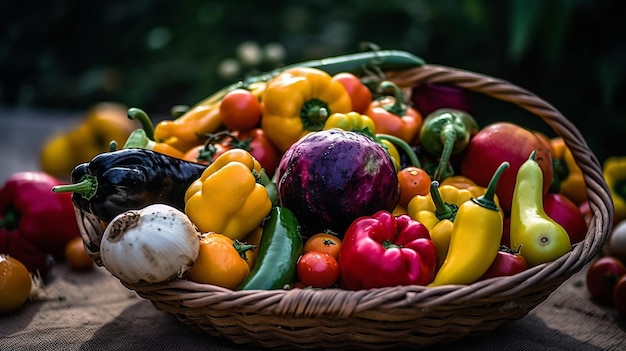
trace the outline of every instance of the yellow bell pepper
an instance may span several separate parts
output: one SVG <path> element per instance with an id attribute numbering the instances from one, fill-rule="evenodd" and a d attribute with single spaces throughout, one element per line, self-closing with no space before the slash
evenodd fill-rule
<path id="1" fill-rule="evenodd" d="M 571 200 L 576 204 L 579 205 L 587 199 L 586 188 L 583 173 L 576 163 L 570 150 L 565 143 L 561 136 L 550 139 L 550 142 L 554 172 L 558 180 L 559 186 L 558 190 L 560 194 Z"/>
<path id="2" fill-rule="evenodd" d="M 98 103 L 89 108 L 79 124 L 72 129 L 51 136 L 45 143 L 40 154 L 41 167 L 44 172 L 59 178 L 68 178 L 75 166 L 81 163 L 90 161 L 97 154 L 109 151 L 109 144 L 112 140 L 122 144 L 140 124 L 128 118 L 126 106 L 115 103 Z"/>
<path id="3" fill-rule="evenodd" d="M 335 113 L 351 113 L 352 107 L 350 96 L 344 87 L 339 81 L 333 80 L 329 74 L 319 69 L 306 67 L 295 67 L 284 71 L 270 80 L 262 96 L 264 110 L 261 123 L 262 128 L 268 137 L 281 151 L 285 151 L 295 142 L 310 132 L 322 130 L 328 117 Z"/>
<path id="4" fill-rule="evenodd" d="M 605 159 L 603 166 L 603 175 L 612 197 L 614 208 L 614 223 L 618 223 L 626 218 L 626 156 L 613 156 Z"/>
<path id="5" fill-rule="evenodd" d="M 472 190 L 466 189 L 460 189 L 450 185 L 441 185 L 436 181 L 432 181 L 429 195 L 416 195 L 410 201 L 407 207 L 407 213 L 414 219 L 423 224 L 430 231 L 431 239 L 436 245 L 439 261 L 439 266 L 443 263 L 447 255 L 451 237 L 454 222 L 458 208 L 466 201 L 484 194 L 486 189 L 478 186 L 472 188 Z"/>
<path id="6" fill-rule="evenodd" d="M 261 183 L 262 168 L 257 160 L 246 150 L 236 148 L 227 151 L 218 157 L 203 173 L 200 177 L 189 186 L 185 194 L 185 212 L 196 226 L 203 232 L 215 232 L 223 234 L 233 239 L 241 239 L 258 227 L 271 210 L 272 204 L 268 191 Z"/>
<path id="7" fill-rule="evenodd" d="M 250 261 L 254 260 L 253 245 L 237 241 L 218 233 L 206 233 L 201 237 L 199 254 L 194 264 L 188 272 L 187 279 L 199 283 L 210 284 L 227 288 L 234 289 L 241 284 L 250 273 L 251 268 Z"/>

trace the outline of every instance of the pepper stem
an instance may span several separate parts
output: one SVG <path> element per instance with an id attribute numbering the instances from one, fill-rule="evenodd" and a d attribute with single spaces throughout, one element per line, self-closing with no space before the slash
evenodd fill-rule
<path id="1" fill-rule="evenodd" d="M 138 108 L 129 108 L 127 112 L 128 118 L 134 120 L 139 120 L 146 135 L 149 140 L 154 140 L 154 127 L 151 120 L 145 111 Z"/>
<path id="2" fill-rule="evenodd" d="M 318 131 L 323 129 L 325 123 L 330 114 L 330 110 L 328 106 L 324 101 L 315 98 L 305 102 L 301 109 L 300 113 L 300 117 L 302 121 L 304 129 L 310 131 Z"/>
<path id="3" fill-rule="evenodd" d="M 381 140 L 386 140 L 399 147 L 406 153 L 409 158 L 411 165 L 422 169 L 421 164 L 414 150 L 410 146 L 410 145 L 400 138 L 392 135 L 386 134 L 376 134 L 375 137 Z"/>
<path id="4" fill-rule="evenodd" d="M 96 194 L 98 187 L 98 183 L 96 177 L 92 175 L 84 175 L 78 183 L 63 185 L 53 186 L 52 191 L 56 193 L 68 192 L 72 192 L 81 194 L 85 199 L 89 200 Z"/>
<path id="5" fill-rule="evenodd" d="M 448 204 L 444 202 L 439 191 L 439 185 L 440 185 L 438 181 L 432 181 L 430 186 L 430 190 L 431 198 L 436 208 L 435 215 L 440 221 L 444 219 L 454 220 L 455 215 L 456 217 L 456 212 L 452 205 Z"/>
<path id="6" fill-rule="evenodd" d="M 404 102 L 404 95 L 398 86 L 394 83 L 390 81 L 384 81 L 380 83 L 380 88 L 383 92 L 389 89 L 393 90 L 394 102 L 395 103 L 383 106 L 384 109 L 393 114 L 400 117 L 404 116 L 406 114 L 407 108 Z"/>
<path id="7" fill-rule="evenodd" d="M 486 190 L 485 194 L 477 198 L 471 198 L 475 203 L 485 208 L 493 210 L 498 212 L 498 207 L 494 200 L 495 193 L 498 181 L 502 173 L 509 167 L 509 163 L 505 161 L 498 168 L 495 172 Z"/>
<path id="8" fill-rule="evenodd" d="M 233 246 L 241 257 L 246 260 L 247 260 L 246 252 L 250 250 L 256 249 L 256 245 L 246 243 L 238 240 L 234 240 L 233 242 Z"/>
<path id="9" fill-rule="evenodd" d="M 442 128 L 440 136 L 442 140 L 443 148 L 440 158 L 438 166 L 434 173 L 434 180 L 440 181 L 443 174 L 448 163 L 455 145 L 456 140 L 457 136 L 456 131 L 452 124 L 448 122 Z"/>

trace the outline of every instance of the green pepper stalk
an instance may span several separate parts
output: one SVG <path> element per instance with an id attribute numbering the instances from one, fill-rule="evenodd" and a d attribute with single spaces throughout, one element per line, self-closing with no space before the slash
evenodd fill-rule
<path id="1" fill-rule="evenodd" d="M 374 140 L 379 142 L 382 140 L 386 140 L 390 142 L 394 145 L 402 149 L 407 155 L 412 166 L 417 167 L 422 169 L 421 164 L 415 152 L 410 145 L 400 138 L 391 135 L 385 134 L 375 134 Z"/>
<path id="2" fill-rule="evenodd" d="M 154 140 L 154 127 L 146 112 L 138 108 L 129 108 L 127 112 L 129 119 L 139 120 L 143 128 L 134 130 L 128 138 L 123 147 L 124 149 L 129 148 L 137 148 L 152 149 L 156 143 Z"/>
<path id="3" fill-rule="evenodd" d="M 440 221 L 446 219 L 453 221 L 459 206 L 452 204 L 446 203 L 443 199 L 439 190 L 439 185 L 440 185 L 438 181 L 432 181 L 430 188 L 431 199 L 432 199 L 436 209 L 435 211 L 435 215 Z"/>
<path id="4" fill-rule="evenodd" d="M 438 166 L 434 173 L 433 180 L 440 181 L 451 156 L 460 152 L 466 148 L 472 136 L 478 132 L 478 125 L 474 118 L 464 111 L 452 109 L 439 109 L 428 115 L 424 120 L 419 134 L 420 143 L 426 152 L 435 155 L 440 155 L 440 161 Z"/>

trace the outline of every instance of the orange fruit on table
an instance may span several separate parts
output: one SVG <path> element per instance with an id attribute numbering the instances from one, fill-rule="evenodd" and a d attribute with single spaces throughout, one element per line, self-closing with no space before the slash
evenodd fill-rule
<path id="1" fill-rule="evenodd" d="M 93 260 L 86 251 L 81 237 L 75 237 L 67 243 L 65 253 L 65 258 L 67 263 L 70 268 L 76 271 L 87 271 L 91 270 L 94 266 L 94 262 Z"/>
<path id="2" fill-rule="evenodd" d="M 29 297 L 31 292 L 32 282 L 30 274 L 24 265 L 18 260 L 5 254 L 0 254 L 0 315 L 10 314 L 23 306 Z"/>

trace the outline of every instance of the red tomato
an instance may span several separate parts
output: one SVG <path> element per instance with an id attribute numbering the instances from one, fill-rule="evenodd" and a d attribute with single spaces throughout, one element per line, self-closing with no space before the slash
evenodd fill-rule
<path id="1" fill-rule="evenodd" d="M 616 310 L 620 316 L 626 317 L 626 274 L 620 277 L 615 286 L 613 292 L 613 305 Z"/>
<path id="2" fill-rule="evenodd" d="M 502 246 L 498 252 L 494 261 L 486 272 L 479 280 L 482 280 L 495 277 L 508 276 L 519 273 L 527 269 L 527 263 L 523 256 L 518 252 L 510 249 L 510 248 Z"/>
<path id="3" fill-rule="evenodd" d="M 203 144 L 193 147 L 189 150 L 183 155 L 182 159 L 189 161 L 208 165 L 208 164 L 212 163 L 215 159 L 226 151 L 233 148 L 225 143 L 214 142 L 208 145 Z"/>
<path id="4" fill-rule="evenodd" d="M 352 105 L 352 110 L 356 112 L 363 113 L 366 111 L 372 101 L 372 93 L 362 82 L 356 75 L 348 72 L 342 72 L 333 76 L 333 80 L 340 82 L 344 87 L 351 99 Z"/>
<path id="5" fill-rule="evenodd" d="M 258 125 L 260 121 L 262 113 L 262 109 L 258 99 L 253 93 L 245 89 L 234 89 L 226 94 L 223 98 L 220 104 L 220 116 L 225 127 L 232 131 L 242 131 L 251 129 Z"/>
<path id="6" fill-rule="evenodd" d="M 420 195 L 424 196 L 430 194 L 431 178 L 425 170 L 417 167 L 410 166 L 400 170 L 397 175 L 400 189 L 400 197 L 398 204 L 403 207 L 406 208 L 411 199 L 415 196 Z"/>
<path id="7" fill-rule="evenodd" d="M 299 279 L 304 285 L 316 288 L 327 288 L 333 285 L 337 281 L 339 274 L 339 268 L 337 260 L 334 257 L 327 253 L 314 251 L 310 251 L 303 254 L 299 259 L 297 263 L 297 275 Z"/>
<path id="8" fill-rule="evenodd" d="M 245 142 L 239 147 L 246 149 L 262 166 L 269 177 L 272 178 L 280 162 L 281 154 L 278 149 L 265 134 L 261 128 L 255 128 L 247 131 L 235 131 L 231 134 L 240 141 Z M 233 146 L 238 147 L 239 145 L 230 144 Z"/>
<path id="9" fill-rule="evenodd" d="M 623 263 L 616 258 L 611 256 L 605 256 L 593 261 L 588 270 L 586 276 L 586 285 L 592 299 L 598 302 L 608 304 L 612 304 L 613 300 L 613 292 L 619 278 L 626 274 L 626 268 Z"/>
<path id="10" fill-rule="evenodd" d="M 571 244 L 573 244 L 583 241 L 586 235 L 588 227 L 583 214 L 575 203 L 563 195 L 554 193 L 549 193 L 544 196 L 543 201 L 544 209 L 547 215 L 562 226 L 566 230 L 569 235 Z"/>
<path id="11" fill-rule="evenodd" d="M 328 233 L 322 232 L 324 233 L 318 233 L 310 237 L 306 242 L 304 246 L 304 252 L 315 251 L 328 253 L 335 258 L 337 258 L 341 247 L 341 239 L 334 234 Z"/>

